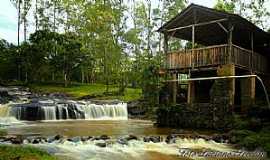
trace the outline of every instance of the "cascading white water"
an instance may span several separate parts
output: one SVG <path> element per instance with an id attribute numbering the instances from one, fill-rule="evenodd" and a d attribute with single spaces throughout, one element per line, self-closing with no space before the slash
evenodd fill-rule
<path id="1" fill-rule="evenodd" d="M 125 103 L 118 103 L 120 104 L 112 105 L 105 104 L 103 105 L 90 104 L 82 106 L 81 105 L 81 109 L 85 111 L 84 112 L 85 119 L 108 119 L 115 118 L 120 119 L 127 120 L 127 114 L 128 116 L 127 109 L 127 104 Z"/>
<path id="2" fill-rule="evenodd" d="M 127 160 L 145 159 L 156 160 L 166 159 L 181 160 L 195 160 L 202 159 L 206 160 L 219 159 L 236 159 L 240 160 L 249 159 L 255 159 L 253 158 L 264 159 L 257 156 L 258 157 L 244 158 L 245 154 L 251 153 L 255 156 L 256 152 L 248 152 L 243 150 L 239 150 L 233 149 L 230 145 L 222 143 L 217 143 L 213 141 L 207 141 L 203 139 L 186 139 L 177 138 L 176 143 L 168 144 L 164 142 L 160 142 L 156 143 L 131 140 L 125 145 L 114 142 L 116 139 L 111 139 L 104 149 L 95 145 L 98 143 L 106 143 L 102 140 L 93 140 L 73 142 L 65 140 L 60 141 L 56 141 L 52 143 L 44 143 L 38 144 L 33 146 L 41 148 L 50 151 L 50 153 L 66 159 L 83 160 L 112 160 L 110 159 Z M 209 157 L 205 154 L 205 156 L 198 156 L 193 153 L 205 153 L 206 153 L 206 149 L 210 151 L 223 154 L 215 155 Z M 188 153 L 182 151 L 190 151 L 190 154 L 186 154 Z M 231 153 L 237 153 L 234 155 Z"/>
<path id="3" fill-rule="evenodd" d="M 1 105 L 0 103 L 0 127 L 10 126 L 11 125 L 15 125 L 16 123 L 16 125 L 20 124 L 18 125 L 23 124 L 15 118 L 16 117 L 10 116 L 10 106 L 9 106 L 10 104 Z"/>
<path id="4" fill-rule="evenodd" d="M 56 116 L 56 107 L 54 106 L 47 106 L 43 107 L 42 105 L 41 110 L 44 114 L 45 120 L 56 120 L 57 119 Z"/>
<path id="5" fill-rule="evenodd" d="M 107 104 L 94 104 L 90 102 L 86 102 L 82 101 L 80 102 L 72 101 L 60 102 L 56 100 L 52 101 L 49 101 L 40 101 L 37 103 L 32 103 L 19 105 L 9 106 L 3 109 L 2 114 L 13 116 L 20 120 L 58 120 L 75 119 L 98 120 L 127 120 L 128 118 L 127 103 Z"/>

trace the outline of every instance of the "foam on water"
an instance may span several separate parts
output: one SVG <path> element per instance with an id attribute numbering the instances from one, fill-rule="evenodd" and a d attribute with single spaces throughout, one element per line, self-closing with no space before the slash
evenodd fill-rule
<path id="1" fill-rule="evenodd" d="M 190 149 L 203 149 L 203 148 L 220 151 L 228 152 L 234 150 L 226 144 L 216 143 L 212 141 L 206 141 L 202 139 L 192 140 L 182 139 L 178 139 L 176 143 L 172 144 L 168 144 L 164 142 L 156 143 L 139 141 L 133 140 L 129 141 L 128 145 L 124 145 L 117 143 L 107 143 L 107 147 L 103 148 L 99 147 L 94 144 L 99 143 L 104 143 L 104 140 L 82 142 L 80 141 L 76 143 L 67 141 L 60 143 L 56 142 L 48 144 L 48 143 L 33 145 L 45 149 L 51 153 L 58 156 L 63 157 L 67 157 L 71 159 L 78 160 L 107 160 L 116 159 L 121 160 L 144 159 L 144 156 L 149 153 L 158 153 L 167 156 L 179 156 L 179 148 L 184 148 L 188 147 Z M 193 159 L 197 159 L 194 156 Z"/>

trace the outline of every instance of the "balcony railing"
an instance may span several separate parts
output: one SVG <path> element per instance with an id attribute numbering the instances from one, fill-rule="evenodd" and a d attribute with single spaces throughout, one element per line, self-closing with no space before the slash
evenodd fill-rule
<path id="1" fill-rule="evenodd" d="M 232 63 L 240 67 L 251 69 L 256 72 L 267 72 L 267 66 L 268 66 L 266 57 L 262 56 L 262 55 L 240 47 L 235 45 L 232 46 L 231 61 L 229 59 L 229 45 L 225 44 L 221 45 L 212 46 L 190 50 L 175 51 L 167 53 L 167 64 L 166 68 L 171 69 L 186 69 L 195 68 L 208 67 L 222 65 Z"/>

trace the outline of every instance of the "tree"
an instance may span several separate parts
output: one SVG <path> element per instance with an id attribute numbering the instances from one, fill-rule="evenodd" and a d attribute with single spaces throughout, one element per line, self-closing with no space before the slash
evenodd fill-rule
<path id="1" fill-rule="evenodd" d="M 233 13 L 235 12 L 235 3 L 232 1 L 222 0 L 218 0 L 215 6 L 214 7 L 215 9 L 226 12 Z"/>
<path id="2" fill-rule="evenodd" d="M 269 19 L 270 15 L 269 9 L 265 6 L 267 6 L 266 3 L 268 1 L 262 0 L 252 0 L 248 1 L 236 0 L 218 0 L 214 8 L 231 13 L 239 14 L 255 24 L 265 30 L 269 29 L 270 27 L 267 21 Z"/>
<path id="3" fill-rule="evenodd" d="M 23 0 L 23 8 L 22 15 L 21 15 L 24 25 L 24 41 L 26 41 L 27 37 L 27 24 L 28 26 L 27 21 L 27 15 L 31 7 L 32 1 L 30 0 Z"/>
<path id="4" fill-rule="evenodd" d="M 21 6 L 22 0 L 11 0 L 11 1 L 15 7 L 18 11 L 17 27 L 17 45 L 19 46 L 20 44 L 20 33 L 19 35 L 20 31 L 21 17 Z M 17 73 L 17 77 L 19 81 L 21 78 L 21 67 L 20 52 L 18 47 L 17 54 L 18 52 L 17 68 L 18 66 Z"/>
<path id="5" fill-rule="evenodd" d="M 1 39 L 0 42 L 0 81 L 4 81 L 16 79 L 17 75 L 16 76 L 17 67 L 16 63 L 17 59 L 17 47 L 12 44 L 9 43 L 5 40 Z"/>

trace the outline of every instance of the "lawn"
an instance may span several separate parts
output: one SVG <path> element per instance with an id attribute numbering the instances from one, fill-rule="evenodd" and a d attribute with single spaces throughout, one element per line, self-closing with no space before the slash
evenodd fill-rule
<path id="1" fill-rule="evenodd" d="M 0 145 L 0 160 L 56 160 L 58 159 L 52 156 L 46 152 L 42 150 L 32 147 L 21 146 L 9 145 Z"/>
<path id="2" fill-rule="evenodd" d="M 142 93 L 141 89 L 130 88 L 126 88 L 124 95 L 110 94 L 107 95 L 103 93 L 106 91 L 106 85 L 100 84 L 73 84 L 68 87 L 64 87 L 63 85 L 57 84 L 33 84 L 29 85 L 30 89 L 37 92 L 46 93 L 64 93 L 75 98 L 80 98 L 87 95 L 92 96 L 96 96 L 96 99 L 118 99 L 126 102 L 129 101 L 140 99 Z M 114 85 L 110 85 L 109 88 L 109 93 L 115 93 L 118 91 L 118 87 Z"/>

